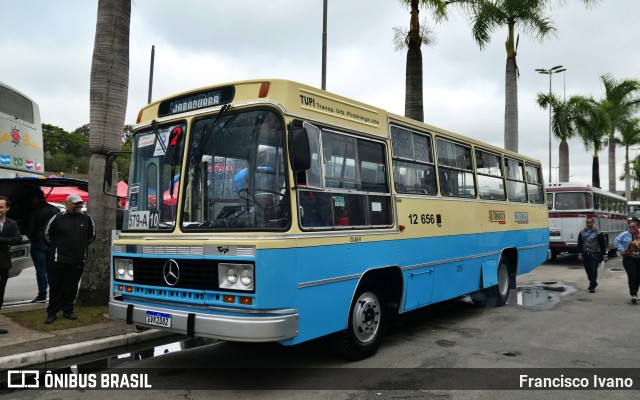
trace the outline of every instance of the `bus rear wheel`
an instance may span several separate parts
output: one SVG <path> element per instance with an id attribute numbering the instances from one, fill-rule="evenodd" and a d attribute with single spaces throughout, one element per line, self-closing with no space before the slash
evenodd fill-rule
<path id="1" fill-rule="evenodd" d="M 386 318 L 383 308 L 383 303 L 380 294 L 382 292 L 364 283 L 359 286 L 357 290 L 350 308 L 348 325 L 347 329 L 336 334 L 333 339 L 333 347 L 335 352 L 342 357 L 348 360 L 353 361 L 361 360 L 369 357 L 376 353 L 381 343 L 384 331 L 384 325 Z"/>
<path id="2" fill-rule="evenodd" d="M 510 294 L 509 279 L 509 274 L 506 262 L 502 257 L 499 262 L 497 273 L 497 284 L 491 287 L 470 294 L 472 301 L 476 304 L 483 307 L 487 306 L 494 307 L 500 307 L 506 304 Z"/>

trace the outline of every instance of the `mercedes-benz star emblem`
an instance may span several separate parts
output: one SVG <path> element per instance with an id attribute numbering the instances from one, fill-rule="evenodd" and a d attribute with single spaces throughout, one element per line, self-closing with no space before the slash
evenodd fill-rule
<path id="1" fill-rule="evenodd" d="M 170 286 L 175 286 L 178 282 L 180 275 L 180 269 L 178 264 L 174 259 L 170 259 L 165 262 L 163 269 L 163 276 L 166 283 Z"/>

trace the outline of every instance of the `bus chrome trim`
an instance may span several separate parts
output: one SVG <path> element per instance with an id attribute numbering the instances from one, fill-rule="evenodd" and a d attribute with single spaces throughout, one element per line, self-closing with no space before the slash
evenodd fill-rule
<path id="1" fill-rule="evenodd" d="M 122 320 L 134 325 L 161 329 L 183 334 L 227 340 L 249 342 L 277 341 L 292 338 L 298 336 L 298 313 L 294 312 L 264 316 L 232 316 L 216 314 L 205 314 L 172 309 L 163 307 L 156 307 L 125 302 L 112 298 L 109 302 L 109 315 L 114 319 Z M 171 327 L 165 328 L 147 324 L 145 318 L 148 311 L 158 313 L 171 314 Z"/>
<path id="2" fill-rule="evenodd" d="M 316 286 L 321 285 L 338 282 L 351 280 L 358 279 L 364 274 L 360 273 L 358 274 L 354 274 L 340 277 L 324 279 L 320 280 L 301 283 L 297 284 L 299 289 Z"/>
<path id="3" fill-rule="evenodd" d="M 189 308 L 219 312 L 243 314 L 267 314 L 280 315 L 296 313 L 296 309 L 261 309 L 259 310 L 255 309 L 235 308 L 193 304 L 189 304 Z M 131 300 L 148 303 L 153 303 L 163 305 L 169 305 L 173 306 L 184 307 L 186 303 L 172 301 L 151 299 L 149 298 L 129 295 L 126 300 Z"/>
<path id="4" fill-rule="evenodd" d="M 498 255 L 502 254 L 503 250 L 499 250 L 497 251 L 474 255 L 440 260 L 424 263 L 400 267 L 401 272 L 410 270 L 451 263 L 486 257 Z M 340 277 L 324 279 L 320 280 L 301 283 L 297 284 L 299 289 L 350 280 L 358 279 L 365 273 L 348 275 Z M 548 247 L 548 244 L 540 244 L 530 246 L 518 247 L 517 250 L 525 250 L 546 247 Z M 373 268 L 376 269 L 386 268 L 385 267 Z"/>

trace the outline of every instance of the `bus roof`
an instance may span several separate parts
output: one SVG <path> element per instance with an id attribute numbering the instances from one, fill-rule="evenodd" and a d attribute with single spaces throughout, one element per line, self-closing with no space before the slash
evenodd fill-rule
<path id="1" fill-rule="evenodd" d="M 532 163 L 540 165 L 539 161 L 499 147 L 408 118 L 388 112 L 382 109 L 301 83 L 282 79 L 258 79 L 224 83 L 182 92 L 151 103 L 141 109 L 137 123 L 146 126 L 154 119 L 162 120 L 176 115 L 189 116 L 208 107 L 212 110 L 226 103 L 246 104 L 256 102 L 270 103 L 278 106 L 287 114 L 293 116 L 303 116 L 307 119 L 330 124 L 382 137 L 389 137 L 388 123 L 393 123 L 423 131 L 443 134 L 466 143 L 477 145 L 493 151 L 513 155 Z"/>
<path id="2" fill-rule="evenodd" d="M 546 191 L 549 192 L 574 191 L 588 191 L 599 194 L 601 195 L 626 201 L 626 198 L 624 197 L 587 184 L 575 182 L 561 182 L 557 183 L 549 183 L 545 185 Z"/>

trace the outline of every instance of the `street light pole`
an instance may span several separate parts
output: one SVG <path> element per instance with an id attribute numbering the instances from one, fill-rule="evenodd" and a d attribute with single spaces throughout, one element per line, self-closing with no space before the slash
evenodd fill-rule
<path id="1" fill-rule="evenodd" d="M 540 68 L 534 70 L 541 74 L 545 74 L 549 75 L 549 131 L 549 183 L 553 182 L 552 181 L 552 106 L 551 102 L 552 90 L 552 74 L 567 71 L 562 65 L 560 65 L 547 69 Z"/>

